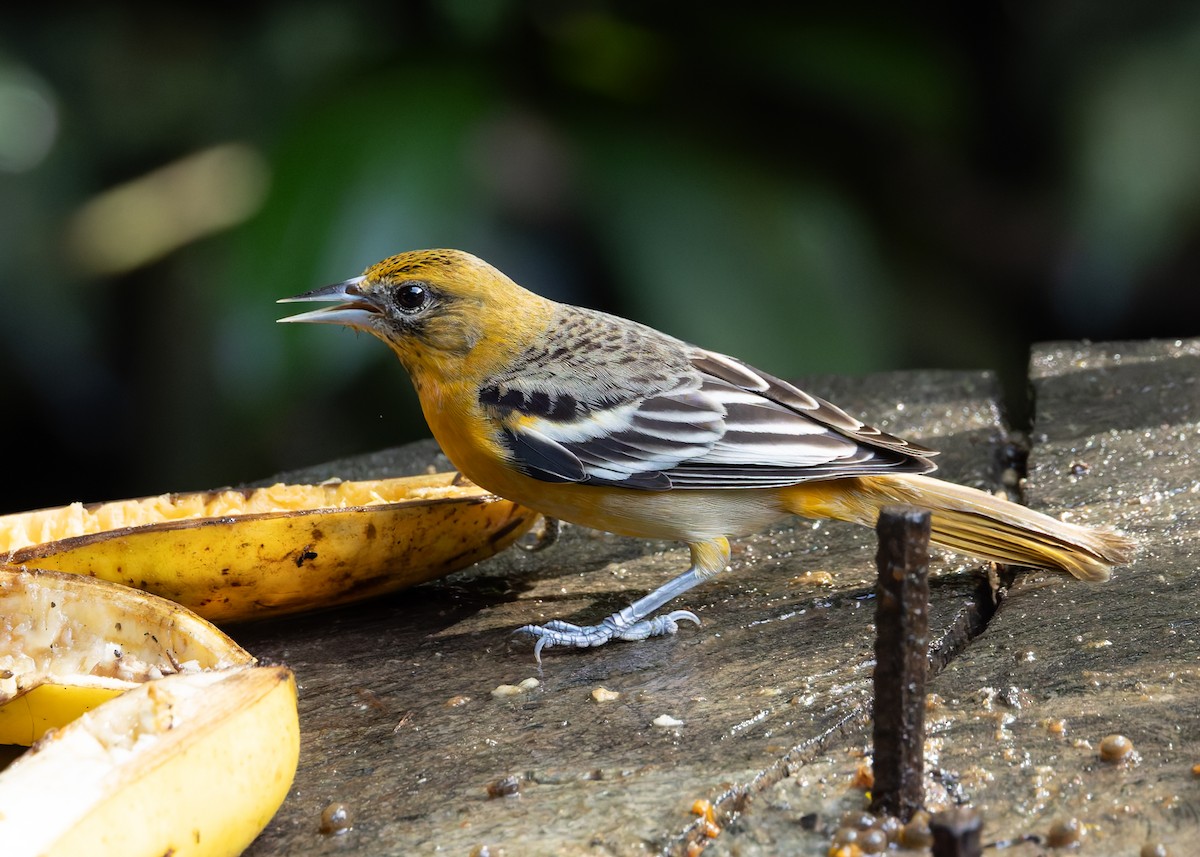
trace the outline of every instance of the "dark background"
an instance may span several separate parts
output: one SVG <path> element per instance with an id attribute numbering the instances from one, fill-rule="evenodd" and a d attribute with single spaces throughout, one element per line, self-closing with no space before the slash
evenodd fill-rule
<path id="1" fill-rule="evenodd" d="M 336 328 L 275 325 L 277 299 L 356 274 L 380 258 L 406 249 L 451 245 L 480 254 L 535 291 L 631 316 L 784 376 L 920 367 L 993 368 L 1005 382 L 1014 423 L 1028 419 L 1023 373 L 1031 341 L 1193 336 L 1200 330 L 1200 6 L 1194 3 L 1009 2 L 926 5 L 864 2 L 816 11 L 762 4 L 445 1 L 416 3 L 330 2 L 247 4 L 224 11 L 101 4 L 26 5 L 0 24 L 0 384 L 7 441 L 0 511 L 224 485 L 427 435 L 403 371 L 380 342 Z"/>

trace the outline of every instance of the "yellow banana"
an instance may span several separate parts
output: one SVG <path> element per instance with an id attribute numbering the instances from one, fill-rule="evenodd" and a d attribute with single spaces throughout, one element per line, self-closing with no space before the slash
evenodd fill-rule
<path id="1" fill-rule="evenodd" d="M 49 729 L 64 726 L 84 712 L 146 681 L 174 673 L 254 665 L 256 659 L 214 626 L 175 603 L 119 584 L 72 574 L 22 569 L 0 565 L 0 744 L 32 744 Z"/>
<path id="2" fill-rule="evenodd" d="M 222 622 L 290 613 L 360 600 L 418 584 L 473 564 L 507 547 L 532 525 L 537 514 L 467 483 L 455 485 L 456 473 L 415 477 L 167 495 L 88 506 L 81 504 L 0 517 L 0 558 L 31 566 L 90 575 L 150 591 L 180 603 L 211 621 Z"/>
<path id="3" fill-rule="evenodd" d="M 0 839 L 5 857 L 143 857 L 239 855 L 265 827 L 287 795 L 297 767 L 299 740 L 294 678 L 284 667 L 249 667 L 175 675 L 149 681 L 107 702 L 43 739 L 0 774 Z"/>

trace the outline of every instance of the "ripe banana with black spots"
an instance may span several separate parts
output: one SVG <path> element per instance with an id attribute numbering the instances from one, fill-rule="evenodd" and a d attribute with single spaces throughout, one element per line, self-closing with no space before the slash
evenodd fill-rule
<path id="1" fill-rule="evenodd" d="M 343 604 L 402 589 L 471 565 L 507 547 L 534 524 L 536 513 L 461 481 L 452 472 L 418 477 L 175 494 L 92 505 L 79 504 L 0 517 L 0 558 L 18 564 L 94 576 L 152 592 L 178 602 L 211 621 L 226 622 Z"/>

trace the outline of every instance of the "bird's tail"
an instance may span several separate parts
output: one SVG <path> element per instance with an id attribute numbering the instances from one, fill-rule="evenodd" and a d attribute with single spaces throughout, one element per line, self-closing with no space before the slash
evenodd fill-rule
<path id="1" fill-rule="evenodd" d="M 1111 530 L 1084 527 L 1060 521 L 1018 504 L 977 490 L 921 475 L 895 474 L 803 483 L 783 490 L 783 503 L 789 512 L 808 518 L 829 518 L 874 527 L 880 509 L 890 505 L 910 505 L 931 511 L 931 541 L 954 551 L 1001 563 L 1065 571 L 1081 579 L 1096 581 L 1108 580 L 1113 566 L 1130 562 L 1136 546 L 1132 540 Z"/>

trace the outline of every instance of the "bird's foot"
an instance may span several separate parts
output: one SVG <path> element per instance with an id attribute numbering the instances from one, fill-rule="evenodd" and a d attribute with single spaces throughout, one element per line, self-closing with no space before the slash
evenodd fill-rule
<path id="1" fill-rule="evenodd" d="M 560 620 L 550 620 L 544 625 L 527 625 L 519 628 L 513 633 L 523 633 L 536 637 L 535 657 L 540 665 L 540 652 L 545 648 L 556 646 L 567 646 L 583 648 L 603 645 L 613 639 L 632 641 L 643 640 L 650 637 L 675 634 L 680 621 L 687 620 L 699 625 L 700 619 L 691 611 L 679 610 L 656 617 L 639 619 L 628 615 L 628 608 L 611 615 L 598 624 L 590 626 L 580 626 Z"/>

